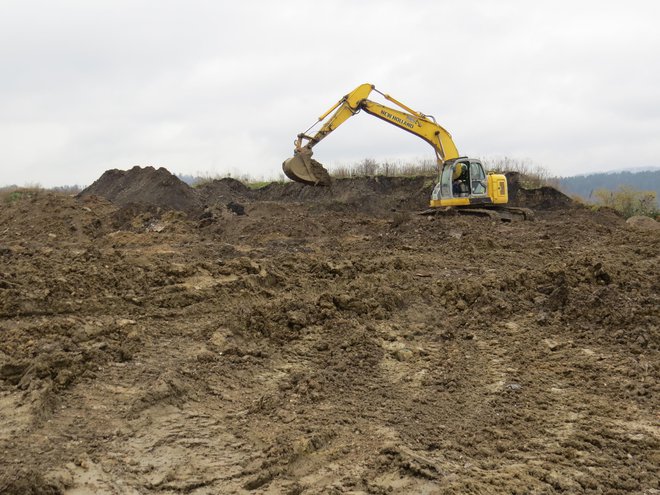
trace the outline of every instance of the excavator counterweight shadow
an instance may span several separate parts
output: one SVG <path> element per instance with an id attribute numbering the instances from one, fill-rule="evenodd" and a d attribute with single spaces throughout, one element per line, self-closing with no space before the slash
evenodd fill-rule
<path id="1" fill-rule="evenodd" d="M 285 175 L 294 181 L 314 186 L 329 186 L 331 182 L 330 176 L 325 168 L 318 162 L 311 158 L 311 153 L 301 152 L 296 152 L 294 156 L 284 161 L 282 167 Z"/>

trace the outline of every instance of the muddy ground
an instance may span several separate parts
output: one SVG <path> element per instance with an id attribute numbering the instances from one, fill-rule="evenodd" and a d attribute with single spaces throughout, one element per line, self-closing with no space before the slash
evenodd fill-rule
<path id="1" fill-rule="evenodd" d="M 252 192 L 232 180 L 217 181 L 191 192 L 158 171 L 144 168 L 121 186 L 122 173 L 77 198 L 45 192 L 25 192 L 1 198 L 0 212 L 0 493 L 17 494 L 280 494 L 448 494 L 659 493 L 660 452 L 658 357 L 660 231 L 632 227 L 611 211 L 594 212 L 568 203 L 537 201 L 535 222 L 501 223 L 488 218 L 415 215 L 425 206 L 431 186 L 426 179 L 368 179 L 339 182 L 324 191 L 290 183 Z M 163 194 L 147 174 L 158 174 Z M 145 187 L 125 192 L 143 180 Z"/>

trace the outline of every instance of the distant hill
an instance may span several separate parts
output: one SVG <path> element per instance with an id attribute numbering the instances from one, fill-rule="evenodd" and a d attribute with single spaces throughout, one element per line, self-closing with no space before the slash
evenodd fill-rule
<path id="1" fill-rule="evenodd" d="M 660 170 L 648 170 L 644 171 L 634 172 L 627 171 L 621 172 L 601 173 L 558 178 L 559 186 L 562 191 L 569 195 L 577 195 L 588 201 L 592 200 L 593 192 L 599 189 L 607 189 L 613 191 L 617 190 L 622 186 L 628 186 L 641 191 L 655 191 L 656 198 L 660 198 Z"/>

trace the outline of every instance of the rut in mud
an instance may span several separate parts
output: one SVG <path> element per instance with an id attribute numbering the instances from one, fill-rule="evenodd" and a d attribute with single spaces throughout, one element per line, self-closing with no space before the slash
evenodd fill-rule
<path id="1" fill-rule="evenodd" d="M 593 212 L 575 205 L 537 202 L 535 222 L 503 223 L 476 217 L 425 217 L 414 214 L 425 207 L 431 186 L 426 179 L 366 179 L 338 182 L 325 189 L 278 183 L 255 192 L 227 178 L 196 189 L 181 187 L 158 170 L 135 169 L 129 185 L 110 175 L 105 186 L 75 198 L 43 192 L 15 196 L 0 207 L 0 450 L 0 493 L 259 493 L 263 494 L 370 493 L 654 493 L 658 488 L 658 332 L 660 231 L 631 225 L 610 211 Z M 163 195 L 147 177 L 161 173 Z M 129 190 L 144 179 L 147 191 Z"/>

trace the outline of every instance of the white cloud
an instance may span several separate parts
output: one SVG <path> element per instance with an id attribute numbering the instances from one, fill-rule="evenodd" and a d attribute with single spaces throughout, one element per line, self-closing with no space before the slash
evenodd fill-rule
<path id="1" fill-rule="evenodd" d="M 660 67 L 655 61 L 660 48 L 660 35 L 653 24 L 659 11 L 655 1 L 546 1 L 458 2 L 419 0 L 305 2 L 292 0 L 231 2 L 193 1 L 85 1 L 5 0 L 0 21 L 0 184 L 34 182 L 51 185 L 91 182 L 109 167 L 127 168 L 137 164 L 165 166 L 175 172 L 249 173 L 258 176 L 278 176 L 281 162 L 292 153 L 292 140 L 340 97 L 362 82 L 371 82 L 416 109 L 433 115 L 452 133 L 461 153 L 477 156 L 502 155 L 529 158 L 561 174 L 659 164 L 660 146 Z M 365 157 L 380 159 L 433 156 L 428 145 L 365 114 L 350 120 L 316 148 L 317 159 L 325 163 L 357 161 Z"/>

